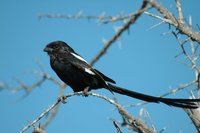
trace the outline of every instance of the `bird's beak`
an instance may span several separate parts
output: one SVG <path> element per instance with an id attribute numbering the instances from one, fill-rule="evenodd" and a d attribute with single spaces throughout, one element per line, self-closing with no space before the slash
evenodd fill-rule
<path id="1" fill-rule="evenodd" d="M 50 53 L 54 50 L 51 48 L 45 47 L 43 50 L 45 52 Z"/>

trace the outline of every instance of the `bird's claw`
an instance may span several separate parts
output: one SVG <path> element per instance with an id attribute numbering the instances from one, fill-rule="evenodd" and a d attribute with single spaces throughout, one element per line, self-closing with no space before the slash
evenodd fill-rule
<path id="1" fill-rule="evenodd" d="M 86 87 L 83 91 L 83 96 L 88 97 L 89 96 L 88 91 L 89 91 L 89 87 Z"/>
<path id="2" fill-rule="evenodd" d="M 58 99 L 58 101 L 62 102 L 64 104 L 68 103 L 67 102 L 67 98 L 64 96 L 59 96 Z"/>

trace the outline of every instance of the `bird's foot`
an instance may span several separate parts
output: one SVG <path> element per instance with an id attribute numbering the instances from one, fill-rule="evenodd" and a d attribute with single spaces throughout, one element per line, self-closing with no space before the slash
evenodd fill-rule
<path id="1" fill-rule="evenodd" d="M 64 96 L 60 96 L 59 98 L 58 96 L 58 101 L 60 101 L 64 104 L 67 103 L 67 98 Z"/>
<path id="2" fill-rule="evenodd" d="M 88 97 L 89 96 L 88 91 L 89 93 L 89 87 L 86 87 L 83 91 L 83 96 Z"/>

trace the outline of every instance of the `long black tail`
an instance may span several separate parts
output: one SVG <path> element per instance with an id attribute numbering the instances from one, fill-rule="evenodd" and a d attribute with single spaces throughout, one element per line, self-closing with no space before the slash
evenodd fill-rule
<path id="1" fill-rule="evenodd" d="M 111 91 L 124 95 L 139 99 L 147 102 L 152 102 L 159 103 L 161 102 L 166 104 L 170 106 L 173 106 L 183 108 L 187 108 L 194 109 L 200 107 L 194 102 L 200 102 L 200 99 L 176 99 L 166 98 L 156 97 L 148 95 L 147 95 L 140 93 L 128 90 L 114 85 L 108 83 L 108 87 L 110 87 L 106 89 L 109 89 Z"/>

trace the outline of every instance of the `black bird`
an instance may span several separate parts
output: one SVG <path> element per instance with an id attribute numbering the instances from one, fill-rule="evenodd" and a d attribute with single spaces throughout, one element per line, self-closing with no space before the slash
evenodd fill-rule
<path id="1" fill-rule="evenodd" d="M 92 68 L 86 60 L 85 60 L 78 54 L 68 45 L 65 42 L 61 41 L 56 41 L 49 43 L 44 49 L 45 53 L 46 51 L 50 57 L 50 64 L 52 68 L 56 73 L 60 79 L 72 88 L 74 92 L 85 91 L 89 91 L 93 89 L 105 88 L 106 89 L 112 92 L 115 92 L 124 95 L 139 99 L 144 101 L 151 102 L 159 103 L 161 102 L 166 104 L 172 106 L 183 108 L 192 108 L 190 109 L 198 108 L 198 105 L 194 103 L 196 102 L 200 102 L 200 99 L 176 99 L 166 98 L 156 97 L 132 91 L 113 85 L 116 82 L 96 69 Z"/>

